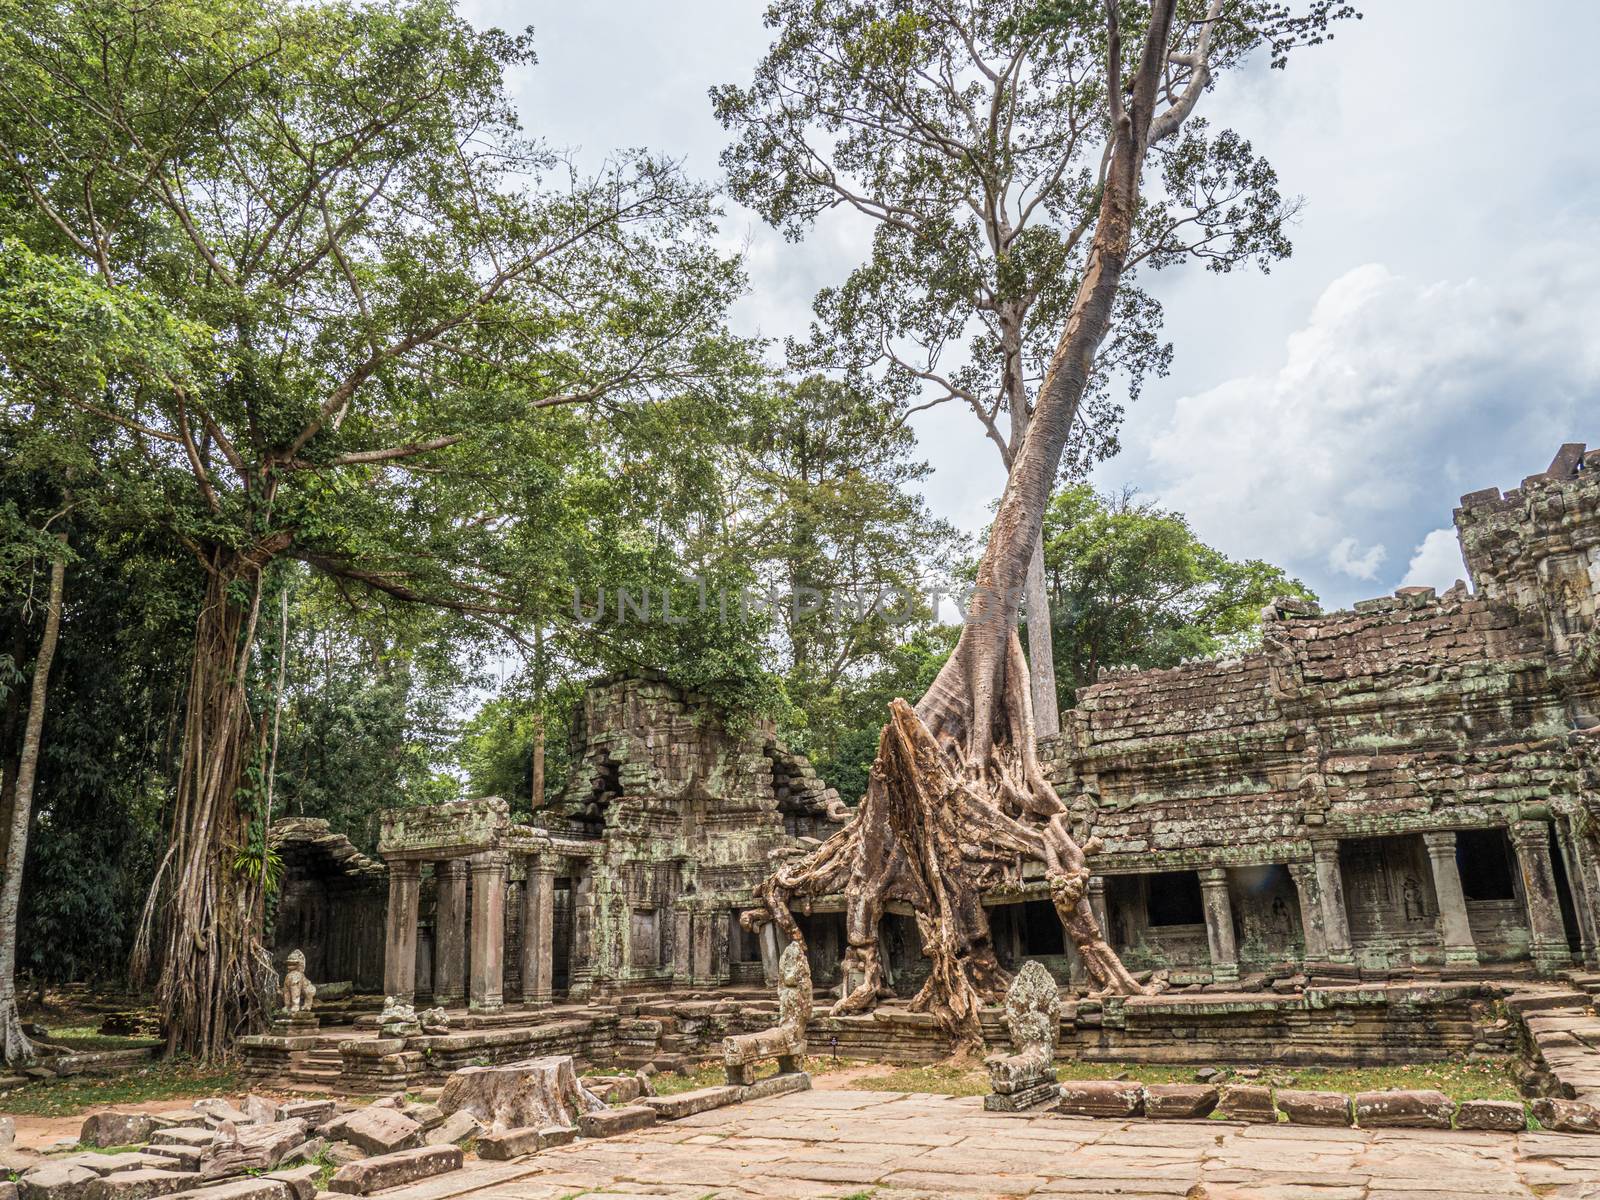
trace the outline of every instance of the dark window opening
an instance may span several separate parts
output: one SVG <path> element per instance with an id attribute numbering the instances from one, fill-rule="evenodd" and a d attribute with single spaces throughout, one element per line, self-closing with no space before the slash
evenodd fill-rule
<path id="1" fill-rule="evenodd" d="M 1151 927 L 1203 924 L 1205 918 L 1198 876 L 1193 870 L 1152 874 L 1147 879 L 1147 901 L 1148 923 Z"/>
<path id="2" fill-rule="evenodd" d="M 1021 905 L 1022 939 L 1022 951 L 1025 956 L 1061 955 L 1065 953 L 1063 929 L 1060 919 L 1052 903 L 1045 901 L 1029 901 Z"/>
<path id="3" fill-rule="evenodd" d="M 1507 834 L 1501 829 L 1459 831 L 1456 836 L 1456 857 L 1464 895 L 1468 901 L 1514 900 L 1516 896 L 1511 851 Z"/>

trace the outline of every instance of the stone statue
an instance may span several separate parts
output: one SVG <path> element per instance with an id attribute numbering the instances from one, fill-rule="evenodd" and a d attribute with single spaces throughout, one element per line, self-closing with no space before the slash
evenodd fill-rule
<path id="1" fill-rule="evenodd" d="M 285 974 L 280 991 L 280 999 L 283 1013 L 290 1017 L 309 1015 L 313 1008 L 316 990 L 305 974 L 306 959 L 302 951 L 296 948 L 288 955 Z"/>
<path id="2" fill-rule="evenodd" d="M 431 1035 L 443 1035 L 449 1033 L 449 1018 L 445 1009 L 441 1007 L 436 1007 L 419 1013 L 417 1019 L 423 1033 Z"/>
<path id="3" fill-rule="evenodd" d="M 753 1084 L 757 1063 L 768 1058 L 777 1058 L 781 1074 L 800 1071 L 799 1060 L 806 1052 L 807 1027 L 813 1012 L 813 987 L 811 973 L 802 942 L 790 941 L 780 957 L 778 966 L 779 1002 L 778 1024 L 761 1032 L 728 1037 L 724 1042 L 724 1060 L 729 1084 Z"/>
<path id="4" fill-rule="evenodd" d="M 1057 984 L 1046 968 L 1037 961 L 1028 961 L 1015 978 L 1006 996 L 1005 1015 L 1014 1054 L 986 1058 L 993 1094 L 985 1098 L 985 1109 L 992 1111 L 1020 1111 L 1055 1098 L 1057 1083 L 1053 1063 L 1059 1039 L 1060 1002 Z"/>
<path id="5" fill-rule="evenodd" d="M 1403 882 L 1403 910 L 1405 919 L 1409 922 L 1419 922 L 1426 919 L 1419 881 L 1413 875 L 1407 874 Z"/>

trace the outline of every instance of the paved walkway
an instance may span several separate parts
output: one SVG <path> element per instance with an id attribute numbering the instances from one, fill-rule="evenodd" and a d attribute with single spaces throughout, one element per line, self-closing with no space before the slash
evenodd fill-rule
<path id="1" fill-rule="evenodd" d="M 509 1164 L 471 1163 L 466 1170 L 384 1194 L 383 1200 L 556 1200 L 569 1197 L 661 1197 L 673 1200 L 747 1200 L 751 1198 L 866 1197 L 876 1200 L 991 1200 L 1002 1197 L 1185 1197 L 1189 1200 L 1600 1200 L 1600 1136 L 1267 1127 L 1218 1122 L 1101 1121 L 1045 1115 L 1010 1116 L 984 1113 L 979 1100 L 893 1093 L 813 1091 L 707 1113 L 605 1141 L 582 1141 Z"/>

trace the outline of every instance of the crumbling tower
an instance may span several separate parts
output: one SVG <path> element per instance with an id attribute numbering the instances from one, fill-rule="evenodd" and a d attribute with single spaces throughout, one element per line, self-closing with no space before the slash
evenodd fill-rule
<path id="1" fill-rule="evenodd" d="M 1600 469 L 1600 449 L 1586 452 L 1584 443 L 1564 444 L 1549 468 L 1502 495 L 1495 487 L 1465 495 L 1454 516 L 1463 554 L 1477 591 L 1491 599 L 1506 602 L 1543 625 L 1556 672 L 1567 675 L 1577 718 L 1590 719 L 1596 715 L 1595 696 L 1600 689 Z"/>

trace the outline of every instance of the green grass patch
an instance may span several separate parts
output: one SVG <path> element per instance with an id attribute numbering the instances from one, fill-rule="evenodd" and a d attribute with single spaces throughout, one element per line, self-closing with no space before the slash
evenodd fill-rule
<path id="1" fill-rule="evenodd" d="M 1264 1083 L 1285 1087 L 1353 1093 L 1390 1089 L 1428 1089 L 1441 1091 L 1457 1102 L 1476 1099 L 1520 1100 L 1513 1062 L 1504 1060 L 1479 1061 L 1451 1060 L 1444 1062 L 1373 1068 L 1263 1067 L 1260 1079 L 1241 1079 L 1235 1076 L 1221 1082 Z M 868 1090 L 970 1096 L 987 1094 L 991 1088 L 984 1068 L 946 1065 L 906 1066 L 883 1064 L 880 1069 L 851 1082 L 850 1086 Z M 1124 1063 L 1069 1062 L 1057 1068 L 1060 1079 L 1112 1079 L 1123 1077 L 1146 1084 L 1195 1083 L 1195 1066 L 1165 1066 Z"/>
<path id="2" fill-rule="evenodd" d="M 224 1094 L 242 1091 L 241 1079 L 236 1072 L 178 1060 L 102 1077 L 81 1076 L 35 1082 L 0 1094 L 0 1113 L 52 1117 L 74 1115 L 113 1105 Z"/>
<path id="3" fill-rule="evenodd" d="M 147 1048 L 161 1045 L 159 1039 L 144 1038 L 100 1034 L 96 1025 L 81 1025 L 51 1029 L 47 1042 L 59 1045 L 73 1052 L 91 1052 Z"/>

